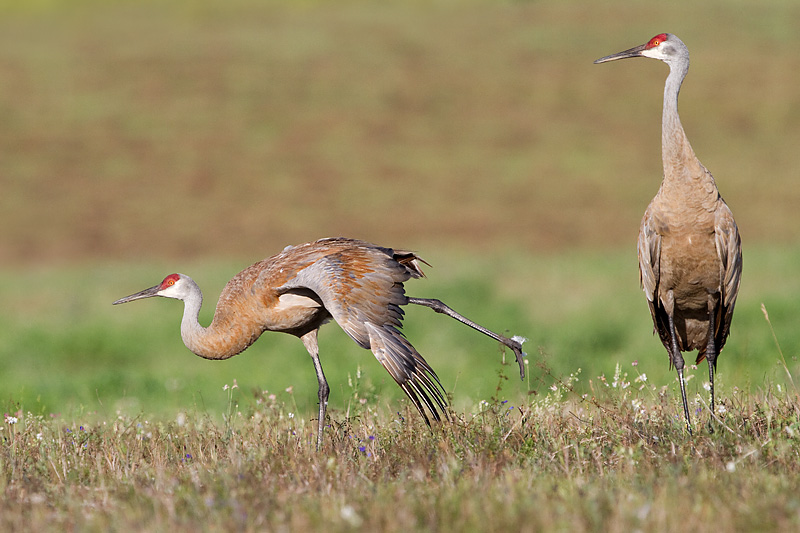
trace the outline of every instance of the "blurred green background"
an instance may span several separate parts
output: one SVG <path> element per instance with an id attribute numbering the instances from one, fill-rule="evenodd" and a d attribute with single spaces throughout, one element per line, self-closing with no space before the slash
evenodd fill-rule
<path id="1" fill-rule="evenodd" d="M 721 387 L 755 387 L 787 380 L 770 327 L 760 309 L 764 302 L 791 373 L 798 370 L 799 171 L 800 121 L 800 56 L 794 46 L 800 3 L 788 0 L 541 2 L 441 1 L 335 2 L 44 0 L 0 3 L 0 392 L 7 407 L 49 413 L 77 411 L 174 413 L 178 409 L 222 410 L 228 401 L 222 386 L 237 380 L 242 395 L 293 388 L 299 411 L 314 413 L 316 382 L 310 360 L 298 339 L 269 332 L 247 352 L 225 363 L 200 360 L 183 347 L 178 331 L 180 303 L 160 300 L 110 307 L 114 299 L 153 285 L 173 271 L 188 273 L 204 288 L 207 302 L 200 321 L 210 322 L 217 295 L 236 271 L 289 245 L 338 234 L 417 251 L 432 264 L 427 279 L 407 283 L 408 294 L 438 298 L 489 328 L 529 337 L 530 379 L 520 383 L 492 341 L 424 308 L 407 309 L 406 332 L 463 409 L 496 393 L 516 399 L 547 386 L 551 377 L 582 370 L 579 386 L 588 391 L 619 362 L 627 373 L 645 372 L 653 384 L 675 386 L 637 281 L 635 245 L 640 216 L 661 182 L 660 115 L 666 65 L 644 59 L 597 66 L 591 61 L 669 31 L 680 36 L 692 51 L 692 66 L 679 100 L 683 124 L 700 160 L 712 171 L 740 226 L 745 252 L 743 283 L 731 334 L 719 365 Z M 365 385 L 394 409 L 402 394 L 369 352 L 358 348 L 333 324 L 321 331 L 322 360 L 332 388 L 331 408 L 343 410 L 352 394 L 347 378 L 361 368 Z M 689 388 L 698 391 L 707 373 L 704 363 Z"/>

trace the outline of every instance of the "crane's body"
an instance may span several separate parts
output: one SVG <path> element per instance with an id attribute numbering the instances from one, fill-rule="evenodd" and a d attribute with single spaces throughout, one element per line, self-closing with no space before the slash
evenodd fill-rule
<path id="1" fill-rule="evenodd" d="M 713 177 L 696 157 L 682 126 L 678 113 L 678 94 L 689 67 L 689 52 L 684 43 L 673 34 L 659 34 L 645 44 L 595 61 L 599 63 L 633 57 L 648 57 L 664 61 L 671 68 L 665 84 L 662 123 L 662 147 L 663 179 L 660 189 L 645 211 L 639 231 L 638 244 L 640 280 L 649 305 L 655 328 L 678 373 L 687 429 L 692 433 L 683 375 L 684 361 L 681 351 L 698 350 L 696 362 L 708 359 L 711 393 L 711 412 L 714 413 L 714 374 L 718 356 L 727 339 L 740 283 L 742 260 L 740 236 L 731 211 L 720 195 Z"/>
<path id="2" fill-rule="evenodd" d="M 240 353 L 256 341 L 264 331 L 289 333 L 300 338 L 312 358 L 319 383 L 319 421 L 317 446 L 321 446 L 329 389 L 319 359 L 317 332 L 323 324 L 332 319 L 361 347 L 369 349 L 413 402 L 427 423 L 426 407 L 435 420 L 440 420 L 439 411 L 446 413 L 445 392 L 434 371 L 399 331 L 404 313 L 401 306 L 411 303 L 426 306 L 452 317 L 499 341 L 513 350 L 524 377 L 523 338 L 509 338 L 496 334 L 465 318 L 437 300 L 412 298 L 405 295 L 403 283 L 409 279 L 424 277 L 419 263 L 424 261 L 411 252 L 390 249 L 351 239 L 334 238 L 288 247 L 277 255 L 256 263 L 237 274 L 225 287 L 218 301 L 213 320 L 207 328 L 199 324 L 198 317 L 202 302 L 202 293 L 194 281 L 184 274 L 170 274 L 158 285 L 117 300 L 114 305 L 157 295 L 184 301 L 181 335 L 185 345 L 198 356 L 210 359 L 226 359 Z"/>

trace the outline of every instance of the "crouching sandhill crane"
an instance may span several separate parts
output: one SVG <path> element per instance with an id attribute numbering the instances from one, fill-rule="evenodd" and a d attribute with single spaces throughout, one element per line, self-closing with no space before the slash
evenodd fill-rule
<path id="1" fill-rule="evenodd" d="M 514 351 L 521 373 L 524 378 L 523 338 L 498 335 L 458 314 L 439 300 L 407 297 L 402 284 L 409 279 L 424 277 L 419 263 L 424 261 L 412 252 L 380 247 L 366 242 L 342 238 L 331 238 L 285 248 L 281 253 L 247 267 L 227 283 L 218 301 L 213 320 L 207 328 L 197 322 L 202 300 L 201 290 L 191 278 L 182 274 L 171 274 L 155 286 L 115 301 L 114 305 L 155 296 L 160 296 L 182 300 L 185 307 L 180 331 L 184 344 L 198 356 L 208 359 L 226 359 L 238 354 L 254 343 L 264 331 L 285 332 L 299 337 L 312 358 L 318 381 L 319 410 L 317 448 L 321 447 L 329 390 L 320 361 L 317 337 L 319 328 L 332 318 L 359 346 L 369 349 L 411 400 L 427 423 L 426 406 L 435 420 L 440 420 L 439 410 L 446 414 L 445 392 L 435 372 L 399 331 L 404 312 L 401 306 L 411 303 L 429 307 L 437 312 L 446 314 L 502 343 Z"/>
<path id="2" fill-rule="evenodd" d="M 647 208 L 641 223 L 638 240 L 640 281 L 648 301 L 655 328 L 678 374 L 687 429 L 691 435 L 691 425 L 685 388 L 683 351 L 698 350 L 696 364 L 708 360 L 712 417 L 714 413 L 714 373 L 719 355 L 727 339 L 740 283 L 742 264 L 741 242 L 737 226 L 730 210 L 720 195 L 712 175 L 697 159 L 681 125 L 677 107 L 679 90 L 689 68 L 689 51 L 683 42 L 674 35 L 665 33 L 657 35 L 644 44 L 616 54 L 597 59 L 595 63 L 635 57 L 646 57 L 661 60 L 671 68 L 664 89 L 662 125 L 662 143 L 663 179 L 660 189 Z"/>

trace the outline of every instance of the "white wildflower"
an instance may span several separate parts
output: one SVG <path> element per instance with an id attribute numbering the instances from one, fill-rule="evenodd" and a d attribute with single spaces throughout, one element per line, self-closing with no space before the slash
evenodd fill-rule
<path id="1" fill-rule="evenodd" d="M 344 505 L 340 511 L 340 515 L 342 519 L 346 522 L 352 527 L 357 528 L 362 524 L 363 520 L 351 505 Z"/>

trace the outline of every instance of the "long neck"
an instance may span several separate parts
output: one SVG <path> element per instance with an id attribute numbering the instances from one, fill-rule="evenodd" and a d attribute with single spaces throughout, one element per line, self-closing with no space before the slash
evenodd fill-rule
<path id="1" fill-rule="evenodd" d="M 674 172 L 676 165 L 682 166 L 680 163 L 686 160 L 688 155 L 695 156 L 682 126 L 678 112 L 678 97 L 682 83 L 688 71 L 688 61 L 670 64 L 670 72 L 665 84 L 662 118 L 662 156 L 664 167 L 664 178 L 669 178 Z"/>
<path id="2" fill-rule="evenodd" d="M 204 327 L 200 324 L 198 319 L 203 300 L 202 293 L 196 284 L 194 288 L 184 300 L 184 312 L 181 324 L 181 336 L 184 343 L 193 353 L 206 359 L 220 360 L 229 358 L 241 352 L 256 340 L 260 333 L 250 332 L 244 333 L 241 328 L 234 325 L 220 324 L 217 315 L 208 328 Z"/>

